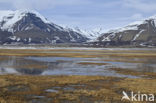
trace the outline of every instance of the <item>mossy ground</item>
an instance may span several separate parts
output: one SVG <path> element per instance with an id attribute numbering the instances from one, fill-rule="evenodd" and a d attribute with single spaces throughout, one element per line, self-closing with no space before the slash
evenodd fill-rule
<path id="1" fill-rule="evenodd" d="M 118 68 L 110 68 L 113 70 L 121 74 L 140 76 L 140 78 L 124 78 L 116 77 L 94 76 L 57 76 L 43 76 L 21 75 L 0 75 L 0 103 L 123 103 L 129 103 L 129 101 L 121 101 L 122 93 L 123 90 L 127 92 L 132 91 L 136 92 L 140 91 L 143 93 L 151 93 L 156 94 L 156 73 L 149 73 L 139 72 Z M 109 51 L 103 50 L 105 51 L 99 50 L 98 51 L 92 50 L 83 51 L 71 50 L 62 50 L 60 53 L 60 50 L 24 50 L 10 50 L 0 49 L 0 55 L 4 56 L 40 56 L 71 57 L 92 58 L 96 58 L 98 57 L 103 58 L 109 56 L 119 58 L 117 57 L 135 58 L 133 57 L 142 58 L 151 58 L 156 59 L 156 52 L 144 51 Z M 105 65 L 103 64 L 88 63 L 84 65 Z M 47 92 L 48 89 L 54 89 L 58 92 Z M 25 66 L 30 68 L 34 66 Z M 0 60 L 2 59 L 4 58 L 0 58 Z"/>
<path id="2" fill-rule="evenodd" d="M 3 103 L 26 103 L 37 100 L 36 101 L 35 103 L 36 103 L 40 101 L 43 101 L 43 103 L 123 103 L 121 102 L 122 92 L 123 90 L 128 92 L 131 91 L 137 92 L 140 91 L 143 93 L 151 93 L 156 94 L 156 80 L 155 78 L 151 79 L 139 78 L 135 79 L 123 78 L 112 77 L 94 76 L 27 76 L 7 75 L 2 75 L 4 76 L 0 76 L 0 83 L 1 81 L 0 88 L 0 102 Z M 58 87 L 58 92 L 46 92 L 46 90 L 51 88 L 55 88 Z M 68 88 L 72 87 L 74 89 L 68 90 L 62 89 L 66 87 L 66 89 L 68 86 Z M 39 98 L 39 96 L 44 96 L 43 98 Z"/>

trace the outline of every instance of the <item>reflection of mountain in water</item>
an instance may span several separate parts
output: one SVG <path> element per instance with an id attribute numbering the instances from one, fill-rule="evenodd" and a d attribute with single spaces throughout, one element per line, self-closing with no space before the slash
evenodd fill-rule
<path id="1" fill-rule="evenodd" d="M 40 75 L 46 70 L 42 69 L 19 69 L 15 68 L 17 69 L 13 68 L 6 68 L 0 67 L 0 74 L 17 74 L 30 75 Z"/>
<path id="2" fill-rule="evenodd" d="M 43 61 L 29 60 L 22 57 L 8 56 L 4 57 L 6 56 L 3 57 L 3 56 L 0 58 L 4 58 L 4 59 L 0 61 L 0 74 L 18 74 L 33 75 L 41 75 L 44 71 L 49 70 L 58 69 L 62 69 L 64 66 L 62 62 L 45 62 Z"/>
<path id="3" fill-rule="evenodd" d="M 42 74 L 45 70 L 43 69 L 16 69 L 20 74 L 33 75 L 38 75 Z"/>
<path id="4" fill-rule="evenodd" d="M 0 74 L 13 74 L 32 75 L 93 75 L 112 76 L 121 76 L 125 77 L 125 75 L 118 74 L 115 72 L 108 69 L 109 68 L 113 66 L 115 67 L 122 68 L 127 68 L 132 69 L 137 71 L 152 72 L 156 72 L 155 66 L 156 67 L 155 63 L 156 61 L 155 61 L 152 59 L 143 60 L 139 58 L 136 58 L 138 62 L 139 61 L 143 61 L 143 63 L 133 63 L 127 62 L 129 63 L 113 61 L 109 62 L 104 60 L 101 58 L 80 58 L 62 57 L 28 57 L 4 56 L 0 56 Z M 83 65 L 79 64 L 80 62 L 99 63 L 108 63 L 108 65 Z M 126 62 L 128 58 L 125 58 L 125 60 Z M 116 59 L 112 58 L 111 59 L 112 59 L 115 60 Z M 106 59 L 110 59 L 110 58 L 108 58 Z"/>
<path id="5" fill-rule="evenodd" d="M 15 69 L 11 68 L 6 68 L 0 67 L 0 74 L 18 74 L 18 73 Z"/>
<path id="6" fill-rule="evenodd" d="M 140 71 L 147 72 L 156 72 L 156 65 L 154 64 L 140 64 L 139 66 L 138 64 L 138 68 Z"/>
<path id="7" fill-rule="evenodd" d="M 147 72 L 156 72 L 156 59 L 155 61 L 152 57 L 152 59 L 148 58 L 149 59 L 145 59 L 144 62 L 145 63 L 142 63 L 138 64 L 137 69 L 138 71 Z"/>

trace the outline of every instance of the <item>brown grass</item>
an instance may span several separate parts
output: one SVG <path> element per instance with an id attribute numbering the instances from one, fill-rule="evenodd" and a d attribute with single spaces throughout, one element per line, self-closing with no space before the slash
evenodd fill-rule
<path id="1" fill-rule="evenodd" d="M 1 49 L 0 51 L 0 55 L 3 56 L 46 56 L 63 57 L 78 57 L 87 58 L 104 57 L 108 56 L 115 57 L 127 57 L 132 58 L 136 57 L 143 58 L 152 57 L 156 57 L 156 52 L 154 51 L 143 51 L 137 50 L 139 51 L 133 50 L 135 51 L 128 50 L 130 51 L 124 50 L 126 51 L 121 50 L 117 51 L 103 50 L 71 50 L 73 49 L 69 50 L 64 49 L 60 50 L 61 49 L 57 50 L 58 49 L 54 50 L 32 50 L 28 49 L 24 50 L 18 49 Z"/>
<path id="2" fill-rule="evenodd" d="M 128 69 L 116 68 L 110 68 L 110 70 L 113 70 L 120 74 L 128 75 L 137 76 L 138 76 L 146 78 L 155 78 L 156 80 L 156 73 L 148 72 L 137 71 Z"/>
<path id="3" fill-rule="evenodd" d="M 121 99 L 122 95 L 122 91 L 132 91 L 136 92 L 140 91 L 143 93 L 156 93 L 156 79 L 133 79 L 123 78 L 113 77 L 93 76 L 27 76 L 7 75 L 2 75 L 4 76 L 0 76 L 0 83 L 1 81 L 0 88 L 0 102 L 3 103 L 13 103 L 17 102 L 18 103 L 29 102 L 35 99 L 34 95 L 35 96 L 44 96 L 46 97 L 40 100 L 48 100 L 48 97 L 52 99 L 49 99 L 49 103 L 58 103 L 66 101 L 70 102 L 74 101 L 74 103 L 81 103 L 85 101 L 96 102 L 98 101 L 111 103 L 122 103 L 120 99 Z M 84 85 L 84 87 L 75 87 L 75 89 L 71 91 L 60 89 L 59 89 L 57 93 L 49 93 L 45 92 L 46 89 L 54 87 L 59 87 L 63 88 L 66 87 L 70 87 L 70 85 Z"/>
<path id="4" fill-rule="evenodd" d="M 154 73 L 147 73 L 137 72 L 129 70 L 123 70 L 119 68 L 111 69 L 121 74 L 140 76 L 145 75 L 144 78 L 131 79 L 129 78 L 110 77 L 98 76 L 34 76 L 28 75 L 30 76 L 22 75 L 0 75 L 0 103 L 27 103 L 32 101 L 35 100 L 38 102 L 45 101 L 42 103 L 99 103 L 122 103 L 121 99 L 123 90 L 127 92 L 132 91 L 137 92 L 139 91 L 143 93 L 152 93 L 156 94 L 156 74 Z M 93 58 L 98 57 L 103 58 L 108 56 L 112 57 L 141 58 L 156 58 L 156 52 L 144 51 L 118 51 L 96 50 L 13 50 L 1 49 L 0 51 L 0 55 L 3 56 L 47 56 L 68 57 L 72 57 Z M 55 87 L 60 87 L 57 93 L 51 93 L 44 91 Z M 83 86 L 74 87 L 73 86 L 74 90 L 68 91 L 69 90 L 65 90 L 62 88 L 69 87 L 73 87 L 70 85 L 85 85 Z M 82 62 L 83 65 L 104 65 L 106 64 L 89 63 L 85 64 Z M 39 67 L 35 65 L 30 65 L 30 69 L 32 67 L 40 68 L 40 65 Z M 38 98 L 34 96 L 46 96 L 43 98 Z M 29 69 L 29 65 L 24 65 L 27 66 Z"/>

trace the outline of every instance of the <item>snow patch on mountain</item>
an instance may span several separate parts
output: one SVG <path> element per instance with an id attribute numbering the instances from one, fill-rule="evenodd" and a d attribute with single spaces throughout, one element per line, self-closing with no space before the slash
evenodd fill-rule
<path id="1" fill-rule="evenodd" d="M 146 30 L 141 30 L 138 34 L 137 33 L 135 37 L 134 37 L 132 41 L 135 41 L 140 35 L 143 31 L 144 31 Z"/>
<path id="2" fill-rule="evenodd" d="M 22 39 L 20 38 L 15 36 L 11 36 L 8 38 L 14 41 L 20 41 Z"/>
<path id="3" fill-rule="evenodd" d="M 102 41 L 111 41 L 111 38 L 115 37 L 115 34 L 113 33 L 105 37 Z M 121 36 L 121 35 L 120 34 L 120 36 Z"/>
<path id="4" fill-rule="evenodd" d="M 130 30 L 138 30 L 138 27 L 139 25 L 147 23 L 147 21 L 145 21 L 150 19 L 148 18 L 149 19 L 143 20 L 142 20 L 131 23 L 128 25 L 124 27 L 119 28 L 110 30 L 104 33 L 105 34 L 111 34 L 109 35 L 104 37 L 102 41 L 111 41 L 111 38 L 115 37 L 116 34 L 122 32 Z M 134 37 L 132 41 L 135 41 L 140 35 L 144 30 L 141 31 Z M 121 34 L 119 38 L 121 38 L 122 35 Z"/>
<path id="5" fill-rule="evenodd" d="M 28 13 L 35 14 L 37 18 L 38 17 L 45 23 L 50 23 L 48 24 L 52 23 L 49 21 L 40 14 L 38 12 L 31 10 L 17 10 L 15 11 L 0 11 L 0 23 L 1 29 L 5 31 L 14 32 L 13 30 L 13 26 L 24 17 L 27 16 Z"/>
<path id="6" fill-rule="evenodd" d="M 127 26 L 115 29 L 111 30 L 110 30 L 106 33 L 117 33 L 130 30 L 138 30 L 138 26 L 141 24 L 142 24 L 146 23 L 142 21 L 136 21 L 138 22 L 134 22 L 130 24 Z"/>
<path id="7" fill-rule="evenodd" d="M 154 20 L 154 24 L 156 27 L 156 15 L 155 15 L 153 16 L 152 16 L 142 20 L 133 22 L 134 23 L 131 23 L 128 25 L 124 27 L 114 29 L 110 30 L 107 32 L 104 33 L 117 33 L 130 30 L 138 30 L 138 26 L 142 24 L 146 24 L 147 22 L 147 20 Z"/>
<path id="8" fill-rule="evenodd" d="M 88 38 L 89 38 L 89 41 L 93 41 L 97 39 L 103 32 L 104 34 L 104 30 L 102 28 L 98 28 L 88 31 L 90 30 L 84 30 L 77 27 L 70 29 L 73 30 L 73 31 L 83 35 Z"/>
<path id="9" fill-rule="evenodd" d="M 152 16 L 148 18 L 151 19 L 154 21 L 154 25 L 156 28 L 156 15 Z"/>

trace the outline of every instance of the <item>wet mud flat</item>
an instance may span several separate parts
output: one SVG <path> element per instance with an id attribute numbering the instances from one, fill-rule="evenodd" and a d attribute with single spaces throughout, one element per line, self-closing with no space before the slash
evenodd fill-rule
<path id="1" fill-rule="evenodd" d="M 129 103 L 129 101 L 121 101 L 122 91 L 126 91 L 128 94 L 131 90 L 137 93 L 139 91 L 143 93 L 151 93 L 156 94 L 156 58 L 156 50 L 154 49 L 150 50 L 150 49 L 143 50 L 137 49 L 138 50 L 124 49 L 115 50 L 111 49 L 97 49 L 99 50 L 91 49 L 87 49 L 83 50 L 79 49 L 61 49 L 33 49 L 35 50 L 29 49 L 24 50 L 18 49 L 0 49 L 0 102 L 3 103 L 120 103 L 125 102 Z"/>

